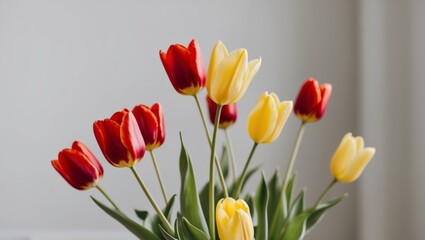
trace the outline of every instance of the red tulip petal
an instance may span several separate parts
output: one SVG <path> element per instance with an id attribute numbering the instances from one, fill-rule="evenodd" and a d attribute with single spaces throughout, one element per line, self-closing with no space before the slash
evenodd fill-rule
<path id="1" fill-rule="evenodd" d="M 102 166 L 94 155 L 83 143 L 78 141 L 74 141 L 72 145 L 72 149 L 76 150 L 83 153 L 88 159 L 97 169 L 101 177 L 102 176 L 103 176 L 104 171 Z"/>
<path id="2" fill-rule="evenodd" d="M 316 117 L 319 119 L 324 115 L 327 108 L 328 103 L 331 95 L 332 89 L 332 85 L 330 84 L 322 84 L 320 87 L 322 99 L 316 111 Z"/>
<path id="3" fill-rule="evenodd" d="M 115 121 L 108 119 L 101 121 L 96 121 L 94 124 L 94 130 L 95 136 L 101 150 L 105 157 L 113 166 L 120 167 L 126 167 L 129 160 L 128 157 L 127 150 L 125 146 L 121 141 L 120 130 L 120 125 Z"/>
<path id="4" fill-rule="evenodd" d="M 120 129 L 120 133 L 121 141 L 128 151 L 133 159 L 134 163 L 138 161 L 144 156 L 145 150 L 145 144 L 143 138 L 136 120 L 132 112 L 129 112 L 124 115 L 122 123 Z"/>
<path id="5" fill-rule="evenodd" d="M 158 146 L 162 145 L 165 140 L 165 125 L 162 108 L 160 104 L 159 103 L 155 103 L 151 108 L 151 110 L 154 114 L 156 117 L 158 124 L 157 138 L 156 140 L 157 144 L 159 144 Z"/>
<path id="6" fill-rule="evenodd" d="M 305 115 L 309 115 L 313 114 L 316 107 L 321 101 L 321 94 L 319 86 L 317 81 L 316 80 L 311 78 L 306 81 L 303 85 L 299 93 L 294 106 L 294 109 L 297 114 Z"/>
<path id="7" fill-rule="evenodd" d="M 136 119 L 146 145 L 153 145 L 156 143 L 159 126 L 156 117 L 152 111 L 147 106 L 143 105 L 139 105 L 134 108 L 132 112 Z"/>

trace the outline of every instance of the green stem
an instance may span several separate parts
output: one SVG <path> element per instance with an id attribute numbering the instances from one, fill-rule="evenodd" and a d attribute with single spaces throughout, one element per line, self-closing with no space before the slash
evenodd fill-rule
<path id="1" fill-rule="evenodd" d="M 330 190 L 338 181 L 334 178 L 328 186 L 320 196 L 316 202 L 313 209 L 317 209 L 318 205 L 322 202 L 325 197 Z"/>
<path id="2" fill-rule="evenodd" d="M 304 131 L 306 122 L 302 121 L 301 125 L 300 126 L 296 140 L 291 156 L 287 169 L 285 179 L 283 183 L 282 194 L 284 194 L 285 193 L 291 177 L 292 173 L 292 171 L 295 161 L 299 147 Z"/>
<path id="3" fill-rule="evenodd" d="M 246 175 L 248 168 L 249 165 L 255 151 L 258 145 L 258 143 L 255 143 L 254 141 L 254 143 L 248 158 L 246 162 L 243 170 L 242 173 L 238 182 L 237 189 L 235 196 L 235 198 L 239 198 L 239 195 L 242 188 L 242 186 L 245 180 Z"/>
<path id="4" fill-rule="evenodd" d="M 100 185 L 96 185 L 95 187 L 99 190 L 112 205 L 116 210 L 121 212 L 121 211 L 111 198 L 109 196 L 103 189 Z"/>
<path id="5" fill-rule="evenodd" d="M 228 192 L 223 174 L 221 165 L 216 156 L 214 150 L 214 160 L 216 165 L 219 178 L 223 191 L 225 197 L 228 197 Z M 203 112 L 203 111 L 198 98 L 197 95 L 194 95 L 195 100 L 200 114 L 205 132 L 211 149 L 212 147 L 212 143 L 210 135 L 206 122 Z"/>
<path id="6" fill-rule="evenodd" d="M 209 228 L 211 239 L 214 240 L 215 238 L 215 208 L 214 179 L 214 162 L 215 156 L 216 138 L 221 112 L 222 107 L 223 106 L 219 105 L 217 107 L 214 125 L 214 128 L 212 141 L 211 148 L 210 162 L 209 183 Z"/>
<path id="7" fill-rule="evenodd" d="M 152 150 L 149 151 L 153 162 L 156 173 L 156 174 L 161 188 L 162 194 L 166 205 L 168 201 L 166 193 L 161 176 L 157 165 L 155 156 L 154 155 Z"/>
<path id="8" fill-rule="evenodd" d="M 234 154 L 232 144 L 229 133 L 228 133 L 227 129 L 228 128 L 224 129 L 226 139 L 228 147 L 230 158 L 232 166 L 233 181 L 235 181 L 237 177 L 237 168 Z"/>
<path id="9" fill-rule="evenodd" d="M 171 225 L 160 209 L 148 190 L 137 172 L 134 166 L 130 167 L 130 168 L 138 182 L 149 201 L 160 219 L 168 233 L 169 233 L 174 236 L 175 236 L 175 233 Z"/>

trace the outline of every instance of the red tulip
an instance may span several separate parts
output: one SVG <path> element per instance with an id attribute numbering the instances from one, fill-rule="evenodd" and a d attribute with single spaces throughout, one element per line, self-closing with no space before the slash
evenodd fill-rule
<path id="1" fill-rule="evenodd" d="M 305 122 L 314 122 L 320 120 L 323 116 L 326 110 L 327 106 L 331 93 L 332 89 L 331 85 L 326 83 L 319 86 L 317 80 L 311 78 L 306 80 L 306 81 L 302 86 L 299 93 L 294 106 L 294 111 L 296 116 Z"/>
<path id="2" fill-rule="evenodd" d="M 93 127 L 94 133 L 99 146 L 103 154 L 110 164 L 116 167 L 132 167 L 144 156 L 145 150 L 145 144 L 134 115 L 126 109 L 122 110 L 122 111 L 114 113 L 110 119 L 100 120 L 94 122 Z"/>
<path id="3" fill-rule="evenodd" d="M 73 187 L 79 190 L 85 190 L 90 188 L 96 185 L 97 181 L 101 179 L 103 175 L 103 169 L 97 159 L 87 147 L 82 143 L 76 140 L 72 145 L 71 149 L 67 148 L 58 153 L 58 160 L 52 160 L 51 163 L 58 173 Z"/>
<path id="4" fill-rule="evenodd" d="M 132 112 L 136 119 L 141 132 L 145 142 L 147 150 L 152 150 L 162 145 L 165 139 L 165 132 L 164 121 L 161 104 L 155 103 L 150 109 L 148 106 L 142 105 L 135 106 Z"/>
<path id="5" fill-rule="evenodd" d="M 168 76 L 173 86 L 178 93 L 185 95 L 196 95 L 205 86 L 206 74 L 201 51 L 196 41 L 192 40 L 187 48 L 179 44 L 171 45 L 166 52 L 159 51 L 161 60 Z"/>
<path id="6" fill-rule="evenodd" d="M 237 107 L 236 103 L 235 103 L 227 105 L 223 105 L 219 121 L 219 128 L 224 129 L 232 125 L 236 122 L 237 118 Z M 207 96 L 206 98 L 207 100 L 207 105 L 208 107 L 210 120 L 213 125 L 214 123 L 216 114 L 217 104 Z"/>

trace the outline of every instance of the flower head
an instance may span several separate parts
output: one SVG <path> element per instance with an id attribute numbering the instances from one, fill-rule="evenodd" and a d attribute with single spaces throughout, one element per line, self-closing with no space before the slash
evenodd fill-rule
<path id="1" fill-rule="evenodd" d="M 238 104 L 234 103 L 233 104 L 227 105 L 222 106 L 219 122 L 219 128 L 224 129 L 225 129 L 232 125 L 236 122 L 237 118 L 237 105 Z M 217 104 L 208 97 L 206 97 L 210 120 L 213 125 L 216 117 Z"/>
<path id="2" fill-rule="evenodd" d="M 257 143 L 268 143 L 272 142 L 277 139 L 281 132 L 289 116 L 292 109 L 292 101 L 286 101 L 280 102 L 278 96 L 274 93 L 269 94 L 265 91 L 258 99 L 257 103 L 253 110 L 250 113 L 248 119 L 248 124 L 247 126 L 248 132 L 253 141 Z"/>
<path id="3" fill-rule="evenodd" d="M 205 68 L 201 51 L 196 41 L 192 39 L 187 48 L 179 44 L 170 45 L 167 52 L 159 52 L 161 60 L 168 76 L 173 86 L 178 93 L 185 95 L 196 95 L 205 85 Z"/>
<path id="4" fill-rule="evenodd" d="M 295 115 L 303 121 L 308 122 L 313 122 L 317 121 L 321 119 L 325 113 L 332 89 L 331 85 L 326 83 L 319 86 L 317 80 L 310 78 L 305 81 L 300 90 L 295 103 L 294 108 Z"/>
<path id="5" fill-rule="evenodd" d="M 132 167 L 144 156 L 145 150 L 145 144 L 136 120 L 132 112 L 131 112 L 126 109 L 115 113 L 109 118 L 94 122 L 93 127 L 94 133 L 99 146 L 103 154 L 110 164 L 116 167 Z"/>
<path id="6" fill-rule="evenodd" d="M 148 106 L 142 105 L 135 106 L 132 111 L 132 112 L 136 119 L 144 140 L 147 150 L 152 150 L 162 145 L 165 139 L 165 130 L 164 119 L 161 105 L 159 103 L 155 103 L 150 109 Z"/>
<path id="7" fill-rule="evenodd" d="M 101 165 L 97 159 L 87 147 L 82 143 L 78 141 L 75 141 L 70 148 L 63 149 L 58 155 L 58 160 L 52 160 L 51 163 L 56 170 L 71 186 L 79 190 L 85 190 L 95 186 L 98 181 L 102 178 L 103 174 L 103 169 Z"/>
<path id="8" fill-rule="evenodd" d="M 252 240 L 253 238 L 254 232 L 252 220 L 249 209 L 249 207 L 245 201 L 241 199 L 237 200 L 229 197 L 228 198 L 222 199 L 218 201 L 216 209 L 216 220 L 217 224 L 218 234 L 221 240 Z"/>
<path id="9" fill-rule="evenodd" d="M 251 81 L 260 68 L 261 63 L 261 59 L 256 59 L 248 62 L 248 54 L 246 50 L 241 48 L 228 53 L 228 52 L 224 44 L 220 41 L 218 41 L 215 46 L 212 52 L 208 69 L 206 86 L 209 97 L 216 103 L 220 105 L 228 105 L 237 102 L 245 93 Z"/>
<path id="10" fill-rule="evenodd" d="M 363 138 L 359 136 L 353 137 L 351 133 L 347 133 L 342 139 L 331 160 L 330 169 L 333 175 L 338 181 L 347 183 L 355 181 L 361 174 L 369 162 L 373 157 L 375 153 L 375 148 L 367 147 L 369 148 L 364 148 L 364 142 Z"/>

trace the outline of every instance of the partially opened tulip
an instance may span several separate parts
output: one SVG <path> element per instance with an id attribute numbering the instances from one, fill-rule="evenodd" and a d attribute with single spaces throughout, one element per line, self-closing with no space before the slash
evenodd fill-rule
<path id="1" fill-rule="evenodd" d="M 165 132 L 164 119 L 161 105 L 159 103 L 155 103 L 151 108 L 145 105 L 138 105 L 133 108 L 132 112 L 136 119 L 144 140 L 146 148 L 150 153 L 152 158 L 158 179 L 163 195 L 165 203 L 167 203 L 167 198 L 165 190 L 158 166 L 157 166 L 155 157 L 153 153 L 154 149 L 162 145 L 165 139 Z"/>
<path id="2" fill-rule="evenodd" d="M 353 137 L 351 133 L 347 133 L 342 139 L 331 160 L 330 169 L 335 179 L 339 181 L 348 183 L 357 180 L 369 162 L 373 157 L 375 153 L 375 148 L 370 147 L 366 148 L 364 146 L 364 142 L 363 138 L 359 136 Z"/>
<path id="3" fill-rule="evenodd" d="M 58 160 L 52 160 L 51 163 L 56 170 L 71 186 L 79 190 L 85 190 L 94 187 L 97 183 L 103 176 L 103 169 L 101 165 L 97 159 L 87 147 L 82 143 L 78 141 L 75 141 L 70 148 L 63 149 L 58 155 Z"/>
<path id="4" fill-rule="evenodd" d="M 152 150 L 162 145 L 165 139 L 165 132 L 164 119 L 161 105 L 159 103 L 155 103 L 151 108 L 145 105 L 138 105 L 133 108 L 132 112 L 136 119 L 144 140 L 145 144 L 147 150 Z"/>
<path id="5" fill-rule="evenodd" d="M 280 134 L 292 110 L 292 101 L 286 101 L 280 102 L 279 97 L 274 93 L 270 93 L 264 92 L 258 99 L 257 103 L 253 110 L 249 114 L 247 127 L 249 135 L 255 143 L 269 143 L 275 141 Z"/>
<path id="6" fill-rule="evenodd" d="M 229 127 L 235 123 L 237 119 L 237 105 L 238 104 L 234 103 L 233 104 L 227 105 L 222 106 L 219 122 L 219 128 L 221 129 L 225 129 Z M 217 104 L 213 101 L 207 96 L 206 98 L 207 100 L 207 105 L 208 107 L 210 120 L 212 124 L 214 124 L 217 107 Z"/>
<path id="7" fill-rule="evenodd" d="M 175 90 L 181 94 L 195 96 L 205 85 L 205 77 L 206 73 L 204 65 L 201 51 L 196 41 L 192 39 L 187 48 L 185 46 L 178 44 L 171 45 L 166 52 L 160 51 L 160 57 L 165 70 Z"/>
<path id="8" fill-rule="evenodd" d="M 250 213 L 249 207 L 245 201 L 241 199 L 237 200 L 229 197 L 218 201 L 216 209 L 216 217 L 217 227 L 218 233 L 220 240 L 252 240 L 254 235 L 254 230 L 252 220 Z"/>
<path id="9" fill-rule="evenodd" d="M 258 71 L 261 65 L 261 59 L 255 59 L 248 62 L 248 54 L 246 49 L 237 49 L 229 53 L 228 52 L 224 44 L 220 41 L 218 41 L 213 49 L 210 60 L 208 69 L 206 86 L 209 97 L 216 103 L 220 105 L 228 105 L 237 102 L 244 94 L 253 78 Z"/>
<path id="10" fill-rule="evenodd" d="M 132 112 L 125 109 L 124 110 L 114 113 L 111 118 L 96 121 L 93 125 L 94 133 L 99 146 L 103 154 L 109 163 L 116 167 L 133 167 L 139 160 L 143 158 L 145 151 L 145 145 L 144 140 L 140 131 L 136 120 Z"/>
<path id="11" fill-rule="evenodd" d="M 306 80 L 306 81 L 302 86 L 297 97 L 294 107 L 294 112 L 296 116 L 300 119 L 305 122 L 313 122 L 317 121 L 321 119 L 325 113 L 332 90 L 332 86 L 326 83 L 319 86 L 317 80 L 311 78 Z"/>

